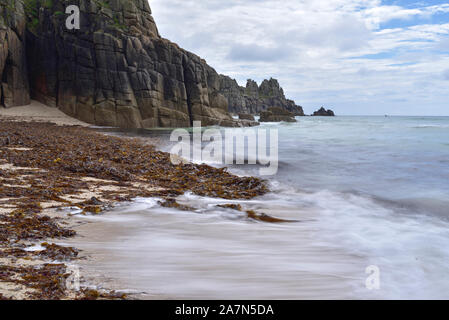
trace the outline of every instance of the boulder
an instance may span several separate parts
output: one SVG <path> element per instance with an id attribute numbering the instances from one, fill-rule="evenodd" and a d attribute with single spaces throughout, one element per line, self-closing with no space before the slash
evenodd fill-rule
<path id="1" fill-rule="evenodd" d="M 260 117 L 259 122 L 282 122 L 280 121 L 289 122 L 294 122 L 298 121 L 294 118 L 294 114 L 282 108 L 278 107 L 272 107 L 265 111 L 260 112 Z"/>
<path id="2" fill-rule="evenodd" d="M 255 119 L 253 115 L 249 114 L 239 113 L 238 116 L 240 120 L 246 120 L 255 121 Z"/>
<path id="3" fill-rule="evenodd" d="M 238 127 L 251 127 L 260 126 L 260 123 L 256 121 L 244 120 L 240 120 L 238 123 Z"/>

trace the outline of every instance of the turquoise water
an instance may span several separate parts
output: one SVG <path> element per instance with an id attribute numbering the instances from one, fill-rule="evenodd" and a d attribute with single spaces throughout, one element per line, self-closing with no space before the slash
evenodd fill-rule
<path id="1" fill-rule="evenodd" d="M 158 297 L 212 299 L 370 299 L 408 299 L 449 298 L 449 130 L 449 117 L 302 117 L 295 123 L 265 123 L 260 127 L 279 129 L 279 172 L 266 178 L 273 192 L 249 201 L 238 201 L 245 209 L 301 221 L 293 224 L 276 225 L 249 221 L 234 211 L 215 206 L 229 201 L 186 194 L 179 197 L 178 202 L 197 208 L 194 212 L 183 212 L 158 206 L 157 199 L 138 199 L 132 203 L 123 205 L 102 216 L 84 218 L 94 223 L 85 225 L 86 238 L 76 239 L 76 246 L 102 258 L 83 268 L 99 275 L 106 273 L 113 280 L 112 287 L 154 295 Z M 365 286 L 367 266 L 376 266 L 380 271 L 379 288 L 371 291 Z M 229 170 L 241 175 L 258 175 L 258 166 L 234 165 Z M 168 133 L 140 132 L 139 136 L 159 136 L 161 149 L 169 151 Z"/>

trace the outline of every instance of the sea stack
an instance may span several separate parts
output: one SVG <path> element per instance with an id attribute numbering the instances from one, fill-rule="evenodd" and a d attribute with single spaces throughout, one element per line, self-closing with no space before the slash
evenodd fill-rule
<path id="1" fill-rule="evenodd" d="M 327 110 L 323 107 L 322 106 L 319 110 L 314 112 L 312 116 L 331 116 L 331 117 L 335 116 L 335 114 L 331 109 Z"/>

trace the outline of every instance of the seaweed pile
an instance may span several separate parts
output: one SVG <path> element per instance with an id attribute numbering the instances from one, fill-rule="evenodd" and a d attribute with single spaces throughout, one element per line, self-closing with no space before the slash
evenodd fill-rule
<path id="1" fill-rule="evenodd" d="M 132 187 L 131 182 L 140 182 L 165 189 L 165 194 L 179 195 L 187 191 L 200 195 L 230 199 L 248 199 L 264 194 L 268 191 L 264 182 L 254 177 L 239 177 L 231 174 L 224 168 L 214 168 L 206 165 L 186 164 L 173 165 L 170 161 L 170 154 L 156 151 L 153 146 L 144 144 L 140 140 L 102 135 L 90 129 L 81 127 L 58 127 L 50 123 L 8 122 L 0 122 L 0 146 L 8 146 L 8 148 L 2 147 L 0 158 L 18 167 L 43 169 L 46 171 L 35 174 L 25 181 L 32 184 L 33 188 L 26 188 L 19 190 L 0 188 L 0 198 L 13 193 L 22 192 L 24 196 L 58 200 L 61 195 L 74 192 L 86 186 L 79 177 L 89 177 L 114 181 L 116 185 L 126 185 Z M 0 178 L 5 179 L 13 179 L 12 173 L 4 175 L 0 170 Z M 136 193 L 144 191 L 137 187 Z M 106 193 L 105 198 L 111 198 Z M 140 196 L 147 196 L 145 192 Z"/>
<path id="2" fill-rule="evenodd" d="M 77 233 L 66 226 L 64 219 L 45 215 L 47 208 L 77 207 L 83 214 L 98 214 L 114 202 L 130 200 L 137 197 L 159 197 L 163 199 L 162 206 L 191 210 L 176 203 L 176 197 L 188 191 L 198 195 L 228 199 L 250 199 L 267 193 L 268 189 L 264 181 L 254 177 L 239 177 L 230 173 L 224 168 L 214 168 L 206 165 L 186 164 L 172 165 L 169 153 L 161 152 L 138 139 L 123 138 L 103 135 L 91 129 L 77 126 L 59 126 L 47 123 L 0 120 L 0 281 L 22 285 L 28 289 L 26 299 L 120 299 L 125 297 L 115 292 L 100 292 L 84 288 L 75 294 L 68 295 L 63 281 L 68 277 L 67 266 L 62 262 L 77 259 L 78 251 L 74 248 L 68 248 L 48 243 L 48 239 L 60 239 L 72 237 Z M 37 252 L 30 252 L 23 249 L 33 243 L 39 243 L 44 249 Z M 38 259 L 52 263 L 30 264 L 17 264 L 18 259 L 22 261 Z M 9 298 L 0 293 L 0 299 Z"/>
<path id="3" fill-rule="evenodd" d="M 46 300 L 53 300 L 67 298 L 67 289 L 64 281 L 71 275 L 68 271 L 66 265 L 62 263 L 44 263 L 46 264 L 35 266 L 22 266 L 0 265 L 0 280 L 6 282 L 22 285 L 31 290 L 27 292 L 27 298 L 31 299 Z M 117 299 L 125 299 L 127 295 L 118 293 L 114 291 L 102 292 L 86 288 L 81 288 L 76 294 L 69 297 L 76 300 Z M 4 295 L 0 294 L 0 299 L 8 299 Z"/>

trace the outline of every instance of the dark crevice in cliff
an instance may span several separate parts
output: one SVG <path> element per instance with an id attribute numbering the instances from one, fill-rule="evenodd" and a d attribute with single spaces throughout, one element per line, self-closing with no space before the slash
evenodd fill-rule
<path id="1" fill-rule="evenodd" d="M 4 95 L 3 85 L 1 83 L 0 86 L 0 106 L 3 107 L 5 106 Z"/>
<path id="2" fill-rule="evenodd" d="M 4 69 L 2 73 L 2 80 L 1 78 L 2 83 L 6 83 L 7 81 L 7 59 L 5 63 Z"/>
<path id="3" fill-rule="evenodd" d="M 0 106 L 5 106 L 5 96 L 3 85 L 3 83 L 6 83 L 6 72 L 5 70 L 1 70 L 2 72 L 2 78 L 0 84 Z"/>
<path id="4" fill-rule="evenodd" d="M 0 82 L 0 106 L 5 106 L 5 101 L 3 84 L 6 83 L 6 59 L 2 61 L 0 61 L 0 73 L 1 77 Z M 0 52 L 1 55 L 3 53 L 1 52 Z M 3 58 L 1 57 L 0 57 L 1 60 Z M 3 47 L 3 44 L 2 45 Z"/>
<path id="5" fill-rule="evenodd" d="M 60 72 L 60 63 L 59 54 L 55 54 L 56 58 L 56 71 L 55 78 L 56 76 L 55 91 L 55 106 L 58 107 L 59 107 L 59 94 L 60 78 L 59 80 Z M 55 38 L 54 42 L 56 45 L 56 34 L 54 38 Z M 55 45 L 55 52 L 57 52 L 57 49 Z"/>
<path id="6" fill-rule="evenodd" d="M 0 106 L 6 107 L 6 96 L 5 98 L 6 92 L 5 91 L 4 85 L 8 85 L 8 76 L 9 71 L 8 69 L 10 68 L 9 63 L 10 58 L 9 53 L 5 61 L 4 67 L 2 71 L 2 74 L 0 86 Z"/>
<path id="7" fill-rule="evenodd" d="M 190 126 L 193 126 L 193 116 L 192 107 L 191 94 L 190 94 L 192 89 L 191 87 L 194 82 L 193 81 L 187 72 L 188 68 L 186 64 L 185 59 L 183 59 L 183 75 L 185 83 L 188 110 L 190 123 Z"/>
<path id="8" fill-rule="evenodd" d="M 187 92 L 187 103 L 189 115 L 190 122 L 190 126 L 193 126 L 193 118 L 192 105 L 191 100 L 188 89 Z"/>
<path id="9" fill-rule="evenodd" d="M 37 73 L 37 67 L 36 69 L 38 57 L 37 59 L 36 55 L 38 51 L 34 42 L 35 41 L 29 33 L 28 29 L 27 31 L 26 40 L 27 48 L 26 52 L 26 56 L 28 67 L 28 79 L 30 91 L 30 98 L 38 100 L 38 96 L 36 92 L 35 83 L 35 77 Z"/>

